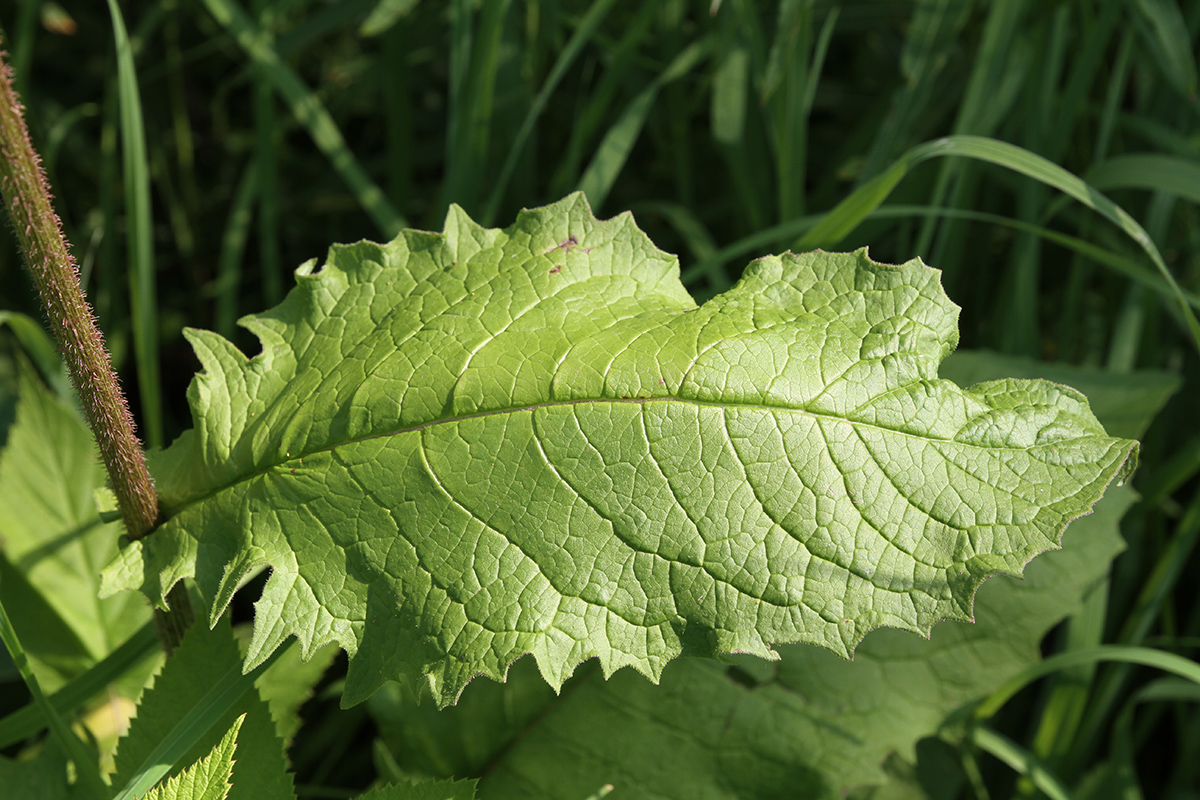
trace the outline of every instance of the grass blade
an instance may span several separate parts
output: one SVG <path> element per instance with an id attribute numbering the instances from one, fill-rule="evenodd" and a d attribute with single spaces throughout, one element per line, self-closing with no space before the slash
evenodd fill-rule
<path id="1" fill-rule="evenodd" d="M 10 62 L 13 72 L 13 83 L 15 91 L 28 102 L 29 94 L 27 90 L 29 83 L 34 41 L 38 27 L 36 23 L 40 3 L 24 2 L 17 5 L 17 16 L 12 34 L 8 37 L 7 45 L 10 50 Z"/>
<path id="2" fill-rule="evenodd" d="M 806 127 L 815 100 L 819 80 L 828 52 L 829 47 L 840 13 L 839 8 L 835 6 L 831 9 L 826 17 L 818 34 L 811 63 L 808 70 L 808 75 L 804 88 L 804 93 L 801 106 L 802 113 Z"/>
<path id="3" fill-rule="evenodd" d="M 912 216 L 933 216 L 999 225 L 1034 234 L 1073 251 L 1108 268 L 1169 300 L 1176 298 L 1172 288 L 1155 272 L 1149 271 L 1142 263 L 1106 248 L 1076 237 L 1009 217 L 984 212 L 931 206 L 889 205 L 872 210 L 863 220 L 902 218 Z M 822 215 L 808 215 L 761 231 L 733 242 L 683 270 L 681 278 L 685 284 L 724 269 L 729 262 L 752 253 L 765 251 L 777 237 L 795 238 L 811 229 L 822 219 Z M 1200 311 L 1200 294 L 1180 289 L 1185 300 L 1192 308 Z"/>
<path id="4" fill-rule="evenodd" d="M 397 25 L 388 30 L 381 38 L 380 64 L 390 77 L 383 83 L 381 99 L 385 110 L 386 134 L 387 191 L 394 204 L 400 204 L 413 195 L 414 133 L 414 106 L 411 89 L 411 67 L 407 60 L 413 42 L 407 26 Z M 268 188 L 264 187 L 260 229 L 268 222 L 266 202 Z M 277 253 L 275 263 L 280 263 Z"/>
<path id="5" fill-rule="evenodd" d="M 103 692 L 107 686 L 140 661 L 160 649 L 153 621 L 145 625 L 126 641 L 86 672 L 78 676 L 47 699 L 51 707 L 61 714 L 71 713 L 85 702 Z M 35 735 L 49 724 L 44 710 L 38 703 L 34 702 L 0 719 L 0 750 Z"/>
<path id="6" fill-rule="evenodd" d="M 1070 800 L 1071 795 L 1059 779 L 1035 756 L 1006 737 L 986 727 L 974 727 L 970 734 L 972 742 L 981 749 L 997 758 L 1028 779 L 1051 800 Z"/>
<path id="7" fill-rule="evenodd" d="M 974 718 L 980 722 L 995 715 L 1011 697 L 1033 681 L 1064 669 L 1104 662 L 1115 662 L 1148 666 L 1173 674 L 1200 685 L 1200 664 L 1178 655 L 1149 648 L 1118 645 L 1105 645 L 1098 647 L 1055 654 L 1027 668 L 1005 682 L 974 710 Z"/>
<path id="8" fill-rule="evenodd" d="M 716 141 L 726 144 L 734 144 L 742 139 L 746 118 L 750 58 L 748 49 L 744 46 L 733 46 L 726 51 L 715 69 L 710 100 L 710 113 L 712 136 Z"/>
<path id="9" fill-rule="evenodd" d="M 232 200 L 218 258 L 218 271 L 216 283 L 216 331 L 228 339 L 232 339 L 235 331 L 238 298 L 242 289 L 242 264 L 252 216 L 254 202 L 258 193 L 258 162 L 251 162 L 245 169 Z"/>
<path id="10" fill-rule="evenodd" d="M 164 445 L 160 370 L 158 360 L 158 322 L 149 167 L 140 98 L 132 49 L 116 0 L 108 0 L 116 45 L 120 124 L 125 194 L 132 326 L 144 431 L 149 447 L 160 447 Z"/>
<path id="11" fill-rule="evenodd" d="M 564 196 L 578 183 L 585 146 L 612 115 L 611 108 L 622 87 L 626 85 L 637 55 L 644 42 L 651 38 L 651 30 L 662 9 L 650 4 L 642 4 L 637 15 L 627 22 L 622 38 L 608 50 L 608 62 L 598 81 L 588 94 L 585 104 L 578 114 L 563 156 L 559 160 L 549 184 L 549 195 Z"/>
<path id="12" fill-rule="evenodd" d="M 117 191 L 119 164 L 117 149 L 118 133 L 117 94 L 115 81 L 110 78 L 106 82 L 101 118 L 98 173 L 98 200 L 100 241 L 96 249 L 95 262 L 100 265 L 97 280 L 91 292 L 95 299 L 96 314 L 109 343 L 109 348 L 113 355 L 114 366 L 119 367 L 124 361 L 124 335 L 117 335 L 113 321 L 124 318 L 125 287 L 121 285 L 124 271 L 118 268 L 120 261 L 120 243 L 117 220 Z M 89 288 L 86 279 L 83 286 Z"/>
<path id="13" fill-rule="evenodd" d="M 500 173 L 494 185 L 481 222 L 486 225 L 492 224 L 505 191 L 536 122 L 541 115 L 551 95 L 584 46 L 592 37 L 602 21 L 615 4 L 616 0 L 595 0 L 578 24 L 567 43 L 553 65 L 543 85 L 532 103 L 512 144 Z"/>
<path id="14" fill-rule="evenodd" d="M 359 28 L 359 35 L 367 38 L 379 35 L 389 30 L 415 8 L 419 0 L 380 0 Z"/>
<path id="15" fill-rule="evenodd" d="M 1192 554 L 1200 543 L 1200 497 L 1196 497 L 1186 510 L 1152 569 L 1145 573 L 1142 589 L 1126 618 L 1120 634 L 1121 641 L 1135 645 L 1143 642 L 1160 616 L 1172 593 L 1179 584 Z"/>
<path id="16" fill-rule="evenodd" d="M 1008 227 L 1037 236 L 1071 250 L 1081 256 L 1096 262 L 1170 300 L 1176 297 L 1170 286 L 1155 272 L 1148 270 L 1143 263 L 1082 239 L 1017 219 L 989 213 L 937 207 L 895 205 L 881 207 L 869 215 L 867 219 L 883 219 L 911 215 L 934 215 L 954 219 L 983 222 Z M 1200 310 L 1200 295 L 1181 289 L 1184 300 L 1194 309 Z"/>
<path id="17" fill-rule="evenodd" d="M 1038 757 L 1056 764 L 1067 755 L 1086 711 L 1088 699 L 1097 669 L 1096 664 L 1062 671 L 1050 681 L 1043 703 L 1043 710 L 1038 719 L 1031 746 Z M 1083 607 L 1079 613 L 1067 619 L 1059 637 L 1063 652 L 1098 647 L 1103 641 L 1105 620 L 1108 612 L 1109 575 L 1105 575 L 1085 596 Z"/>
<path id="18" fill-rule="evenodd" d="M 593 209 L 600 209 L 620 172 L 623 168 L 638 138 L 656 98 L 662 87 L 688 73 L 707 55 L 708 42 L 702 39 L 685 48 L 653 81 L 634 98 L 604 137 L 579 182 L 578 189 L 586 194 Z"/>
<path id="19" fill-rule="evenodd" d="M 360 205 L 389 240 L 408 224 L 392 205 L 379 187 L 368 175 L 351 151 L 332 117 L 318 98 L 280 57 L 271 41 L 263 37 L 255 24 L 235 0 L 204 0 L 205 7 L 259 68 L 282 98 L 356 198 Z"/>
<path id="20" fill-rule="evenodd" d="M 1124 644 L 1116 647 L 1132 650 L 1146 649 L 1131 646 L 1143 643 L 1151 630 L 1165 603 L 1178 583 L 1185 567 L 1200 540 L 1200 497 L 1196 497 L 1190 504 L 1174 531 L 1165 549 L 1157 558 L 1153 569 L 1142 572 L 1142 588 L 1123 624 L 1119 637 Z M 1096 740 L 1103 729 L 1102 722 L 1116 706 L 1130 671 L 1129 667 L 1123 665 L 1107 671 L 1098 682 L 1084 719 L 1079 728 L 1081 735 L 1072 745 L 1072 754 L 1076 763 L 1095 746 Z M 1172 670 L 1176 674 L 1195 682 L 1195 677 Z M 1137 660 L 1126 663 L 1145 663 Z"/>
<path id="21" fill-rule="evenodd" d="M 1197 90 L 1197 70 L 1186 22 L 1175 0 L 1133 0 L 1132 4 L 1138 13 L 1145 37 L 1152 46 L 1152 51 L 1169 79 L 1185 97 L 1195 99 Z"/>
<path id="22" fill-rule="evenodd" d="M 1011 0 L 1007 2 L 990 4 L 978 52 L 974 60 L 964 95 L 959 103 L 952 131 L 956 135 L 970 134 L 991 135 L 997 113 L 1004 114 L 1014 100 L 1014 82 L 1018 85 L 1024 80 L 1024 69 L 1018 60 L 1023 56 L 1019 25 L 1028 8 L 1027 0 Z M 930 201 L 930 205 L 941 205 L 954 183 L 951 207 L 963 207 L 974 184 L 972 171 L 963 166 L 947 162 L 940 169 Z M 918 237 L 915 253 L 937 253 L 931 247 L 939 227 L 936 220 L 930 219 L 923 227 Z M 947 242 L 949 235 L 944 229 L 939 237 L 938 250 L 957 249 Z M 938 253 L 937 263 L 948 262 Z"/>
<path id="23" fill-rule="evenodd" d="M 681 204 L 665 201 L 648 201 L 631 207 L 631 211 L 640 217 L 644 215 L 660 215 L 676 232 L 684 241 L 694 257 L 701 261 L 708 261 L 718 252 L 712 237 L 704 225 L 689 208 Z M 711 274 L 709 279 L 718 279 L 717 274 Z"/>
<path id="24" fill-rule="evenodd" d="M 772 243 L 782 238 L 794 238 L 808 231 L 822 219 L 821 215 L 809 215 L 772 226 L 737 240 L 682 271 L 681 278 L 685 285 L 705 276 L 711 276 L 724 271 L 727 264 L 734 259 L 755 252 L 764 252 L 772 247 Z"/>
<path id="25" fill-rule="evenodd" d="M 470 2 L 456 2 L 453 7 L 452 40 L 452 68 L 450 114 L 440 217 L 453 201 L 469 209 L 474 209 L 480 186 L 479 177 L 486 167 L 495 98 L 495 88 L 500 56 L 500 43 L 511 0 L 496 0 L 483 6 L 479 19 L 478 31 L 473 30 L 474 11 Z"/>
<path id="26" fill-rule="evenodd" d="M 972 10 L 973 0 L 935 0 L 915 4 L 900 61 L 904 85 L 893 94 L 888 113 L 873 140 L 865 161 L 864 175 L 873 176 L 901 151 L 902 147 L 923 138 L 919 133 L 929 105 L 934 98 L 938 80 L 958 44 L 958 37 Z"/>
<path id="27" fill-rule="evenodd" d="M 447 4 L 450 21 L 449 67 L 444 166 L 445 176 L 442 181 L 441 198 L 435 217 L 440 219 L 444 216 L 451 201 L 462 198 L 456 197 L 457 183 L 456 173 L 462 171 L 458 161 L 467 157 L 464 145 L 466 138 L 461 131 L 465 126 L 469 114 L 468 93 L 470 82 L 470 67 L 472 58 L 474 6 L 470 0 L 452 0 Z"/>
<path id="28" fill-rule="evenodd" d="M 1138 689 L 1125 703 L 1120 713 L 1115 718 L 1111 730 L 1110 761 L 1115 764 L 1118 775 L 1123 778 L 1126 786 L 1137 789 L 1137 773 L 1135 763 L 1135 748 L 1134 713 L 1139 705 L 1150 703 L 1173 702 L 1177 704 L 1200 702 L 1200 687 L 1172 678 L 1160 678 Z M 1178 759 L 1176 773 L 1171 783 L 1175 791 L 1168 790 L 1161 796 L 1170 797 L 1186 797 L 1188 786 L 1193 785 L 1191 781 L 1178 782 L 1174 779 L 1195 771 L 1195 759 L 1189 757 L 1196 749 L 1181 741 L 1179 745 L 1184 758 Z M 1191 713 L 1190 729 L 1195 730 L 1197 717 Z M 1163 708 L 1151 709 L 1151 714 L 1161 715 Z"/>
<path id="29" fill-rule="evenodd" d="M 1106 190 L 1133 188 L 1151 190 L 1175 195 L 1196 204 L 1200 204 L 1200 165 L 1195 160 L 1159 154 L 1128 154 L 1111 158 L 1096 165 L 1084 175 L 1085 180 L 1097 189 Z"/>
<path id="30" fill-rule="evenodd" d="M 284 296 L 282 262 L 280 250 L 279 200 L 279 142 L 274 92 L 269 79 L 262 67 L 256 66 L 254 72 L 254 111 L 256 180 L 258 204 L 258 268 L 266 304 L 272 306 L 278 304 Z M 252 7 L 257 15 L 260 30 L 269 36 L 274 32 L 273 16 L 268 0 L 257 0 Z"/>
<path id="31" fill-rule="evenodd" d="M 911 148 L 885 171 L 861 186 L 825 215 L 823 219 L 796 242 L 794 249 L 802 251 L 835 245 L 882 203 L 900 181 L 917 165 L 934 157 L 963 156 L 995 164 L 1025 175 L 1061 191 L 1099 213 L 1120 228 L 1145 252 L 1171 289 L 1196 346 L 1200 351 L 1200 324 L 1161 255 L 1142 226 L 1126 212 L 1082 179 L 1036 154 L 1015 145 L 984 137 L 962 135 L 942 138 Z"/>
<path id="32" fill-rule="evenodd" d="M 817 88 L 839 12 L 836 6 L 829 10 L 814 42 L 813 34 L 814 14 L 811 4 L 781 6 L 775 39 L 769 57 L 769 70 L 779 75 L 766 78 L 767 85 L 777 84 L 764 99 L 765 113 L 774 155 L 774 180 L 778 219 L 785 221 L 804 215 L 807 199 L 810 116 Z M 746 143 L 739 139 L 736 144 L 745 149 Z"/>
<path id="33" fill-rule="evenodd" d="M 101 800 L 107 797 L 108 791 L 98 769 L 98 759 L 68 727 L 56 709 L 46 697 L 11 624 L 10 619 L 2 603 L 0 603 L 0 637 L 28 688 L 35 703 L 49 723 L 53 735 L 74 763 L 77 775 L 92 797 Z"/>

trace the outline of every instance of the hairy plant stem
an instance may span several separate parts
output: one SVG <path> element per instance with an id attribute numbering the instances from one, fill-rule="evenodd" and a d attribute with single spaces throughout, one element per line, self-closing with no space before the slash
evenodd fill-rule
<path id="1" fill-rule="evenodd" d="M 11 71 L 0 51 L 0 189 L 22 251 L 39 294 L 47 318 L 96 441 L 120 508 L 128 537 L 138 540 L 151 532 L 160 521 L 157 497 L 127 404 L 119 386 L 99 329 L 83 294 L 76 265 L 62 231 L 61 222 L 53 209 L 49 186 L 25 124 L 22 107 L 13 88 Z M 185 591 L 171 594 L 171 609 L 157 626 L 169 653 L 192 617 Z"/>

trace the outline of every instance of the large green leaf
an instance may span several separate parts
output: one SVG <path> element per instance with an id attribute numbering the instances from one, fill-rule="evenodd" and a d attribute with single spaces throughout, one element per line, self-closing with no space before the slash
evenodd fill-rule
<path id="1" fill-rule="evenodd" d="M 850 664 L 823 650 L 803 645 L 783 646 L 778 664 L 740 660 L 733 668 L 689 658 L 667 667 L 657 688 L 635 675 L 622 674 L 603 682 L 597 669 L 575 678 L 556 699 L 526 659 L 514 665 L 504 686 L 483 682 L 468 688 L 455 708 L 442 711 L 413 704 L 393 683 L 369 701 L 383 737 L 401 766 L 415 775 L 481 775 L 480 797 L 563 799 L 588 796 L 606 782 L 637 795 L 674 799 L 752 797 L 841 797 L 848 788 L 883 782 L 882 765 L 891 752 L 912 760 L 916 741 L 933 734 L 953 710 L 981 697 L 1040 658 L 1039 641 L 1051 626 L 1080 607 L 1080 599 L 1122 547 L 1116 525 L 1134 494 L 1124 487 L 1098 503 L 1095 514 L 1073 523 L 1062 550 L 1039 559 L 1026 570 L 1024 581 L 1000 577 L 979 589 L 975 626 L 956 623 L 936 627 L 929 642 L 891 629 L 873 632 L 861 644 Z"/>
<path id="2" fill-rule="evenodd" d="M 368 701 L 382 738 L 400 769 L 414 776 L 479 776 L 482 798 L 579 798 L 610 782 L 618 792 L 665 798 L 792 797 L 844 797 L 847 788 L 880 783 L 888 754 L 911 760 L 917 740 L 934 734 L 953 711 L 990 693 L 1008 678 L 1041 659 L 1040 643 L 1047 630 L 1075 611 L 1122 547 L 1117 521 L 1135 496 L 1129 487 L 1109 491 L 1090 515 L 1074 522 L 1064 537 L 1063 550 L 1035 560 L 1019 580 L 1002 576 L 983 585 L 975 598 L 975 625 L 952 623 L 935 627 L 930 642 L 892 629 L 872 632 L 859 646 L 851 664 L 818 647 L 784 645 L 777 665 L 746 658 L 729 667 L 689 658 L 667 667 L 657 688 L 630 674 L 602 681 L 598 670 L 580 671 L 556 698 L 527 658 L 512 666 L 505 685 L 484 681 L 469 686 L 452 710 L 417 704 L 391 683 Z M 1143 430 L 1179 382 L 1165 373 L 1114 374 L 1033 363 L 1024 359 L 961 351 L 951 356 L 953 377 L 993 378 L 1005 374 L 1052 375 L 1072 385 L 1095 386 L 1097 405 L 1109 410 L 1100 419 Z M 1127 395 L 1147 399 L 1136 413 L 1122 406 Z"/>
<path id="3" fill-rule="evenodd" d="M 771 644 L 804 641 L 846 656 L 868 631 L 883 625 L 925 633 L 941 618 L 969 619 L 974 591 L 989 574 L 1018 573 L 1035 554 L 1057 546 L 1062 530 L 1132 466 L 1135 442 L 1108 438 L 1076 391 L 1043 382 L 997 381 L 965 391 L 936 377 L 939 362 L 956 344 L 956 308 L 940 289 L 937 272 L 916 261 L 889 267 L 858 253 L 787 255 L 756 260 L 735 288 L 697 308 L 679 283 L 677 260 L 655 248 L 627 215 L 598 222 L 580 195 L 525 213 L 507 230 L 483 229 L 453 208 L 442 235 L 405 230 L 393 243 L 336 246 L 321 272 L 310 262 L 298 271 L 299 285 L 279 308 L 242 321 L 263 340 L 263 353 L 249 360 L 215 333 L 189 332 L 204 368 L 189 392 L 196 426 L 152 465 L 170 520 L 150 537 L 128 547 L 107 573 L 107 591 L 139 586 L 160 604 L 172 583 L 191 574 L 218 615 L 249 570 L 266 562 L 275 570 L 260 599 L 247 665 L 256 665 L 293 633 L 306 651 L 336 639 L 352 656 L 345 701 L 360 701 L 387 679 L 426 680 L 440 703 L 449 703 L 478 674 L 501 677 L 515 657 L 533 652 L 542 676 L 558 687 L 581 660 L 597 656 L 605 674 L 627 665 L 655 679 L 675 656 L 747 653 L 775 659 Z"/>

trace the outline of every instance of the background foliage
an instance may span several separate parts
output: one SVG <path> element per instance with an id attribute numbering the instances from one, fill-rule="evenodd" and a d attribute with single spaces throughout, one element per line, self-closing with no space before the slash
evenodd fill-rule
<path id="1" fill-rule="evenodd" d="M 1200 286 L 1200 165 L 1193 44 L 1200 29 L 1200 3 L 1189 0 L 788 0 L 781 3 L 583 0 L 417 2 L 413 0 L 176 0 L 123 6 L 143 115 L 145 149 L 123 148 L 134 123 L 117 106 L 135 76 L 120 72 L 111 21 L 103 4 L 22 1 L 0 6 L 5 45 L 89 292 L 150 444 L 164 444 L 189 425 L 183 390 L 197 365 L 180 332 L 184 325 L 216 329 L 253 352 L 254 340 L 233 321 L 281 300 L 293 268 L 336 242 L 390 238 L 402 225 L 438 229 L 451 201 L 486 225 L 507 224 L 521 207 L 544 204 L 582 187 L 600 217 L 630 208 L 656 245 L 681 254 L 685 281 L 699 300 L 727 288 L 749 258 L 789 247 L 854 187 L 887 169 L 909 146 L 951 133 L 987 135 L 1020 145 L 1070 169 L 1116 200 L 1147 229 L 1194 306 Z M 962 347 L 1093 369 L 1092 379 L 1115 387 L 1116 406 L 1135 419 L 1154 410 L 1153 386 L 1181 387 L 1144 437 L 1136 500 L 1121 521 L 1127 547 L 1069 627 L 1055 629 L 1042 644 L 1047 652 L 1111 643 L 1154 646 L 1194 657 L 1200 629 L 1194 548 L 1200 529 L 1200 425 L 1194 412 L 1198 354 L 1145 257 L 1118 229 L 1038 183 L 980 162 L 946 157 L 914 168 L 878 212 L 830 249 L 869 245 L 874 259 L 898 263 L 917 255 L 941 270 L 948 294 L 962 306 Z M 1108 732 L 1144 695 L 1153 672 L 1111 666 L 1074 671 L 1016 697 L 996 722 L 999 729 L 1043 758 L 1081 795 L 1118 786 Z M 290 751 L 301 791 L 361 787 L 392 769 L 442 774 L 407 750 L 384 710 L 388 697 L 344 712 L 336 709 L 340 665 L 334 665 Z M 1196 796 L 1200 718 L 1187 700 L 1145 704 L 1129 731 L 1136 777 L 1147 796 Z M 930 741 L 917 767 L 893 764 L 893 772 L 918 781 L 920 768 L 941 770 L 948 796 L 1036 792 L 969 740 L 956 751 Z M 11 238 L 0 241 L 0 308 L 39 316 Z M 60 683 L 102 655 L 99 636 L 45 665 Z M 1174 377 L 1143 378 L 1138 395 L 1123 376 L 1149 368 Z M 2 395 L 0 421 L 6 431 L 16 403 Z M 3 347 L 29 349 L 31 338 L 5 334 Z M 22 704 L 20 692 L 4 689 L 3 713 Z M 43 359 L 42 376 L 54 388 L 56 373 Z"/>

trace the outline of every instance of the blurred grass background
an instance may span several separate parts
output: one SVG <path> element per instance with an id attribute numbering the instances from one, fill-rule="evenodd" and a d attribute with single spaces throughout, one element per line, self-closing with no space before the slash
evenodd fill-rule
<path id="1" fill-rule="evenodd" d="M 750 258 L 795 246 L 841 199 L 886 171 L 912 146 L 955 133 L 995 137 L 1060 164 L 1118 202 L 1146 230 L 1192 307 L 1200 307 L 1200 131 L 1194 44 L 1200 27 L 1200 2 L 1191 0 L 669 0 L 644 4 L 627 0 L 170 0 L 116 3 L 0 2 L 5 47 L 87 288 L 149 443 L 164 444 L 189 425 L 184 390 L 197 364 L 179 332 L 186 325 L 216 329 L 253 354 L 257 344 L 234 320 L 277 303 L 291 284 L 291 270 L 336 242 L 389 238 L 404 225 L 438 230 L 450 202 L 488 225 L 507 226 L 518 211 L 582 188 L 601 217 L 629 209 L 659 247 L 680 254 L 685 282 L 701 300 L 729 287 Z M 896 262 L 919 256 L 942 271 L 947 291 L 962 307 L 962 346 L 1119 372 L 1152 368 L 1178 374 L 1183 388 L 1146 437 L 1136 486 L 1144 498 L 1124 519 L 1128 549 L 1090 610 L 1090 626 L 1052 636 L 1046 647 L 1147 643 L 1193 657 L 1200 642 L 1200 576 L 1194 550 L 1200 531 L 1200 415 L 1196 414 L 1197 352 L 1175 298 L 1139 245 L 1104 218 L 1037 181 L 982 161 L 940 157 L 915 167 L 859 227 L 819 243 L 831 250 L 869 245 L 874 259 Z M 1004 720 L 1008 732 L 1074 784 L 1108 745 L 1102 731 L 1148 678 L 1133 667 L 1110 667 L 1085 675 L 1069 699 L 1060 687 L 1017 697 Z M 1155 704 L 1137 717 L 1133 745 L 1146 796 L 1196 797 L 1200 717 L 1186 700 Z M 350 746 L 371 732 L 362 709 L 336 713 L 336 700 L 311 710 L 321 720 L 298 742 L 300 783 L 354 785 L 370 749 Z M 0 309 L 40 316 L 10 236 L 0 238 Z M 1005 767 L 981 758 L 984 783 L 1028 795 L 1032 786 L 1005 784 Z M 117 10 L 129 35 L 113 34 Z"/>

